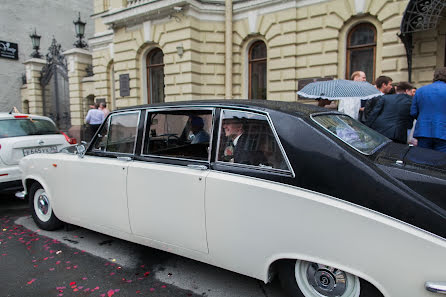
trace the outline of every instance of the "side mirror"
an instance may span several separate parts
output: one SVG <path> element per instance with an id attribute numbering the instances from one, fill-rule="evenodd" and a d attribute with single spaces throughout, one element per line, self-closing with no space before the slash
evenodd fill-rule
<path id="1" fill-rule="evenodd" d="M 83 140 L 80 144 L 76 146 L 77 155 L 81 158 L 83 158 L 85 154 L 86 150 L 85 145 L 86 144 Z"/>

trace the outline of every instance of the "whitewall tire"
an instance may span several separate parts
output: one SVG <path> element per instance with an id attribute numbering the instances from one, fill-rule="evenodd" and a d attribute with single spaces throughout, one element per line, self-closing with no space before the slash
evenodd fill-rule
<path id="1" fill-rule="evenodd" d="M 29 195 L 29 201 L 33 219 L 40 228 L 44 230 L 54 230 L 62 227 L 63 223 L 58 219 L 54 213 L 51 202 L 48 195 L 43 187 L 39 183 L 35 182 L 30 188 Z"/>
<path id="2" fill-rule="evenodd" d="M 356 276 L 333 267 L 305 261 L 295 260 L 282 261 L 279 267 L 279 277 L 282 285 L 289 295 L 295 297 L 349 297 L 382 296 L 373 286 L 366 282 L 361 280 Z"/>

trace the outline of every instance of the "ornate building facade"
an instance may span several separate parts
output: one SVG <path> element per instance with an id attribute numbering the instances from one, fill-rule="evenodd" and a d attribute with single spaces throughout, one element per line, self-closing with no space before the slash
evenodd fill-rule
<path id="1" fill-rule="evenodd" d="M 253 1 L 231 0 L 222 1 L 176 0 L 94 0 L 94 13 L 91 18 L 95 27 L 94 37 L 89 40 L 90 52 L 78 50 L 67 51 L 70 86 L 71 118 L 74 125 L 82 125 L 88 106 L 92 100 L 105 101 L 111 109 L 134 105 L 167 101 L 230 98 L 299 101 L 296 93 L 302 85 L 316 79 L 347 78 L 356 70 L 364 70 L 370 83 L 380 75 L 391 76 L 395 82 L 411 80 L 418 87 L 431 82 L 434 69 L 445 65 L 446 5 L 444 0 L 421 1 L 369 0 L 257 0 Z M 93 64 L 94 77 L 85 81 L 85 68 L 89 63 Z"/>

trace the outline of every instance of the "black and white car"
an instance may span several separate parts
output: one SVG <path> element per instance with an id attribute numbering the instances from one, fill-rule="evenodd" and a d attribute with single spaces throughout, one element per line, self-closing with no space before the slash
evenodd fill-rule
<path id="1" fill-rule="evenodd" d="M 28 155 L 38 153 L 52 153 L 56 152 L 62 148 L 70 145 L 74 140 L 58 130 L 53 122 L 50 118 L 42 116 L 25 114 L 11 113 L 0 113 L 0 191 L 18 190 L 22 188 L 22 176 L 18 165 L 21 158 Z"/>
<path id="2" fill-rule="evenodd" d="M 34 220 L 40 228 L 50 230 L 60 227 L 63 221 L 134 242 L 171 252 L 269 282 L 277 274 L 291 296 L 320 297 L 410 296 L 427 297 L 446 293 L 446 154 L 396 143 L 343 114 L 308 105 L 268 101 L 197 101 L 133 107 L 110 113 L 88 147 L 78 146 L 78 154 L 37 154 L 23 158 L 20 165 Z"/>

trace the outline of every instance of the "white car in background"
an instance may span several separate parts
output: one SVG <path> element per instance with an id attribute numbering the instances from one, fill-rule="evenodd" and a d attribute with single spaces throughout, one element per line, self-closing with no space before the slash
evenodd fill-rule
<path id="1" fill-rule="evenodd" d="M 0 113 L 0 191 L 18 190 L 22 188 L 21 179 L 22 175 L 18 165 L 20 160 L 25 156 L 37 153 L 49 153 L 56 152 L 65 147 L 76 143 L 75 139 L 69 137 L 64 133 L 58 130 L 55 124 L 50 118 L 43 116 L 25 114 L 9 113 Z"/>

